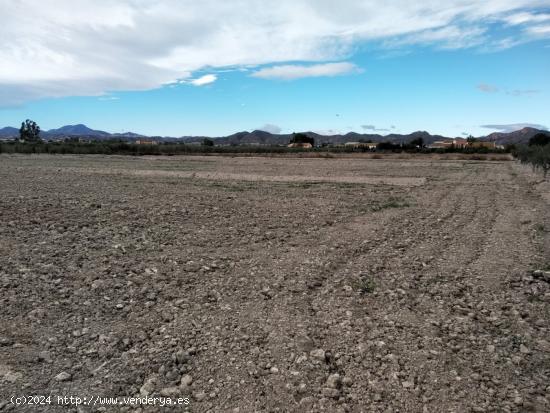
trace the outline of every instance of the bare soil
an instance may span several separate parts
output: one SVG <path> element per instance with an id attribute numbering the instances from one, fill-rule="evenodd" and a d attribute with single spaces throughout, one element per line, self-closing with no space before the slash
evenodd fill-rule
<path id="1" fill-rule="evenodd" d="M 349 157 L 320 159 L 199 157 L 1 156 L 0 166 L 0 411 L 29 411 L 356 412 L 550 412 L 550 279 L 533 275 L 533 270 L 550 270 L 550 214 L 540 180 L 514 162 L 416 158 L 353 159 Z M 12 395 L 49 395 L 91 396 L 180 396 L 191 398 L 187 407 L 131 406 L 14 406 L 8 401 Z"/>

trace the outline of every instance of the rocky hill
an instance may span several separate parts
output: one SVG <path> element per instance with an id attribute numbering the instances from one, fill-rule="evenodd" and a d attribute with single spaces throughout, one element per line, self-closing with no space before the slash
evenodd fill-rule
<path id="1" fill-rule="evenodd" d="M 75 125 L 67 125 L 57 129 L 53 129 L 43 132 L 44 135 L 55 136 L 109 136 L 110 134 L 104 131 L 91 129 L 85 125 L 81 124 Z"/>
<path id="2" fill-rule="evenodd" d="M 550 132 L 548 131 L 527 127 L 520 130 L 508 133 L 504 133 L 500 132 L 493 133 L 485 137 L 484 140 L 491 141 L 504 145 L 509 144 L 527 144 L 529 140 L 534 136 L 539 133 L 543 133 L 550 134 Z"/>
<path id="3" fill-rule="evenodd" d="M 0 128 L 0 138 L 6 138 L 19 136 L 19 129 L 12 127 L 3 127 L 5 128 Z"/>

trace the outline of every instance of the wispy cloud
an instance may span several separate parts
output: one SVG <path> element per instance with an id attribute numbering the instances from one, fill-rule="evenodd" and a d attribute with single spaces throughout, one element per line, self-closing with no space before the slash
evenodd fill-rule
<path id="1" fill-rule="evenodd" d="M 207 74 L 195 79 L 189 80 L 189 83 L 195 86 L 201 86 L 213 83 L 217 80 L 217 76 L 214 74 Z"/>
<path id="2" fill-rule="evenodd" d="M 283 129 L 278 126 L 273 124 L 266 124 L 260 128 L 258 129 L 260 130 L 274 134 L 278 134 L 281 133 L 282 130 Z"/>
<path id="3" fill-rule="evenodd" d="M 540 93 L 540 90 L 534 89 L 528 89 L 524 90 L 518 89 L 514 89 L 516 90 L 507 91 L 506 93 L 513 96 L 523 96 L 527 95 L 528 96 Z"/>
<path id="4" fill-rule="evenodd" d="M 511 48 L 526 43 L 531 40 L 529 37 L 521 35 L 522 36 L 506 37 L 497 39 L 493 39 L 489 40 L 485 43 L 479 46 L 479 51 L 487 53 L 493 53 Z"/>
<path id="5" fill-rule="evenodd" d="M 537 89 L 515 89 L 511 90 L 507 89 L 502 90 L 505 94 L 513 96 L 530 96 L 541 92 Z M 494 85 L 483 83 L 476 85 L 477 89 L 485 93 L 497 93 L 501 91 L 501 89 Z"/>
<path id="6" fill-rule="evenodd" d="M 353 73 L 357 73 L 360 69 L 355 65 L 348 62 L 336 62 L 332 63 L 328 63 L 311 65 L 282 65 L 271 67 L 262 68 L 257 71 L 252 73 L 251 76 L 259 78 L 268 79 L 293 80 L 302 78 L 311 77 L 335 76 Z"/>
<path id="7" fill-rule="evenodd" d="M 482 84 L 477 85 L 477 89 L 478 89 L 483 92 L 488 93 L 495 93 L 499 91 L 499 88 L 495 86 L 488 84 L 484 83 L 480 83 Z"/>
<path id="8" fill-rule="evenodd" d="M 550 24 L 545 24 L 547 25 L 539 25 L 530 27 L 526 29 L 527 32 L 533 36 L 542 37 L 550 36 Z"/>
<path id="9" fill-rule="evenodd" d="M 361 125 L 361 128 L 364 130 L 376 132 L 389 132 L 390 130 L 391 129 L 385 128 L 378 128 L 374 125 Z M 393 126 L 390 128 L 394 129 L 395 127 Z"/>
<path id="10" fill-rule="evenodd" d="M 444 49 L 460 49 L 478 46 L 486 42 L 487 36 L 486 37 L 487 28 L 476 26 L 460 26 L 454 25 L 421 31 L 397 38 L 386 41 L 385 44 L 388 47 L 399 47 L 405 45 L 415 45 L 419 44 L 428 45 L 435 45 L 439 48 Z"/>
<path id="11" fill-rule="evenodd" d="M 546 126 L 538 124 L 526 123 L 517 123 L 515 124 L 495 124 L 481 125 L 482 128 L 490 129 L 502 132 L 513 132 L 527 127 L 536 129 L 547 130 Z"/>
<path id="12" fill-rule="evenodd" d="M 320 129 L 318 130 L 313 130 L 313 132 L 318 134 L 320 135 L 329 136 L 333 135 L 342 134 L 343 132 L 339 130 L 335 129 Z"/>
<path id="13" fill-rule="evenodd" d="M 537 14 L 529 12 L 521 12 L 519 13 L 514 13 L 505 17 L 504 20 L 507 23 L 511 25 L 519 25 L 529 23 L 538 23 L 548 21 L 550 21 L 550 14 L 542 13 Z"/>

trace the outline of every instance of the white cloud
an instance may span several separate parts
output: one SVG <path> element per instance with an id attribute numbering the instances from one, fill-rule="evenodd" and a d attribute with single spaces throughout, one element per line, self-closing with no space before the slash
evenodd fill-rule
<path id="1" fill-rule="evenodd" d="M 527 32 L 533 35 L 534 36 L 540 36 L 545 37 L 550 35 L 550 24 L 546 24 L 548 25 L 540 25 L 527 28 Z"/>
<path id="2" fill-rule="evenodd" d="M 519 13 L 515 13 L 504 18 L 505 22 L 511 25 L 517 25 L 529 23 L 538 23 L 550 20 L 550 14 L 541 13 L 539 14 L 535 14 L 527 12 L 523 12 Z"/>
<path id="3" fill-rule="evenodd" d="M 259 130 L 267 132 L 274 134 L 280 134 L 282 130 L 279 126 L 272 124 L 265 124 L 263 127 L 259 128 Z"/>
<path id="4" fill-rule="evenodd" d="M 189 83 L 196 86 L 201 86 L 215 82 L 217 80 L 217 76 L 213 74 L 207 74 L 195 79 L 190 80 Z"/>
<path id="5" fill-rule="evenodd" d="M 141 0 L 80 0 L 76 3 L 72 0 L 21 0 L 17 1 L 0 1 L 0 62 L 0 106 L 20 104 L 33 99 L 79 95 L 100 96 L 109 92 L 158 88 L 178 79 L 191 80 L 194 72 L 205 69 L 214 72 L 227 68 L 252 68 L 262 65 L 277 65 L 298 61 L 311 63 L 307 70 L 335 70 L 337 66 L 322 67 L 325 62 L 349 60 L 359 44 L 369 42 L 399 45 L 426 44 L 441 48 L 481 47 L 492 44 L 496 47 L 510 47 L 518 42 L 502 40 L 502 35 L 489 28 L 499 24 L 521 33 L 521 42 L 548 37 L 547 14 L 536 13 L 550 5 L 550 0 L 427 0 L 420 2 L 405 0 L 342 0 L 338 3 L 326 0 L 280 0 L 267 5 L 261 0 L 236 0 L 229 2 L 214 0 L 159 0 L 152 2 Z"/>
<path id="6" fill-rule="evenodd" d="M 291 80 L 308 77 L 335 76 L 357 72 L 359 69 L 354 64 L 347 62 L 338 62 L 334 63 L 329 63 L 310 65 L 285 65 L 263 68 L 251 74 L 254 77 L 266 79 L 272 79 Z"/>
<path id="7" fill-rule="evenodd" d="M 486 32 L 487 28 L 472 26 L 467 27 L 457 26 L 447 26 L 441 28 L 425 30 L 421 31 L 395 39 L 390 40 L 385 43 L 387 47 L 398 47 L 404 45 L 422 44 L 435 45 L 442 49 L 454 49 L 469 48 L 481 45 L 487 40 Z"/>

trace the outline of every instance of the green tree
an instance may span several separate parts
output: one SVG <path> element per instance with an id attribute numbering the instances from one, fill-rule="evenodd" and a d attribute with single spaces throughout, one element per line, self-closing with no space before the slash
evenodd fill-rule
<path id="1" fill-rule="evenodd" d="M 543 146 L 537 145 L 533 145 L 531 146 L 520 146 L 516 151 L 515 156 L 519 159 L 521 163 L 526 163 L 531 165 L 534 171 L 538 170 L 542 170 L 544 178 L 545 180 L 550 169 L 550 145 Z"/>
<path id="2" fill-rule="evenodd" d="M 203 146 L 207 146 L 211 147 L 214 146 L 214 142 L 213 140 L 208 138 L 204 138 L 203 142 L 202 140 L 202 144 Z"/>
<path id="3" fill-rule="evenodd" d="M 411 145 L 416 147 L 423 148 L 424 146 L 424 142 L 422 137 L 415 139 L 410 142 Z"/>
<path id="4" fill-rule="evenodd" d="M 468 143 L 473 143 L 477 141 L 477 139 L 471 135 L 469 135 L 466 140 L 467 140 Z"/>
<path id="5" fill-rule="evenodd" d="M 529 146 L 533 146 L 536 145 L 541 146 L 545 146 L 549 144 L 550 142 L 550 134 L 540 133 L 538 133 L 531 138 L 528 143 Z"/>
<path id="6" fill-rule="evenodd" d="M 314 138 L 307 135 L 303 133 L 293 133 L 293 135 L 290 141 L 290 143 L 310 143 L 313 147 L 315 142 Z"/>
<path id="7" fill-rule="evenodd" d="M 37 123 L 28 119 L 24 122 L 22 122 L 21 127 L 19 131 L 20 135 L 20 140 L 30 142 L 41 142 L 40 133 L 40 128 Z"/>

